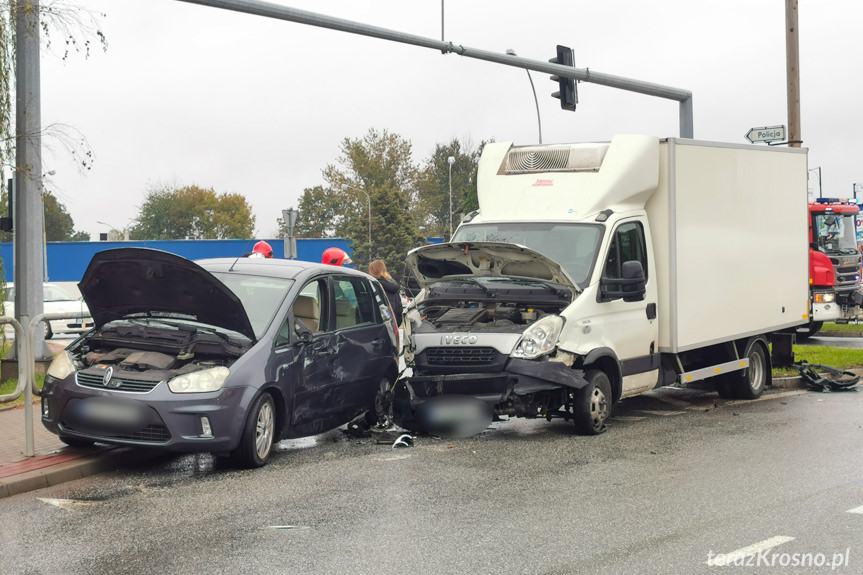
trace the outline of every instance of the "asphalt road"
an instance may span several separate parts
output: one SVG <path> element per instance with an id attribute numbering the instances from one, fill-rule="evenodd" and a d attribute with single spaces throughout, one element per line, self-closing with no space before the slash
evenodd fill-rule
<path id="1" fill-rule="evenodd" d="M 842 556 L 836 572 L 863 573 L 863 480 L 862 459 L 863 392 L 821 394 L 785 389 L 756 402 L 725 402 L 706 390 L 667 390 L 623 402 L 607 434 L 591 438 L 572 436 L 568 423 L 518 420 L 498 423 L 476 438 L 453 440 L 419 437 L 412 448 L 394 449 L 371 438 L 351 439 L 338 430 L 307 440 L 283 442 L 270 465 L 255 471 L 233 471 L 209 455 L 169 457 L 149 469 L 123 469 L 0 501 L 0 572 L 40 574 L 247 573 L 347 574 L 504 573 L 713 573 L 709 559 L 774 561 L 774 567 L 749 567 L 744 573 L 771 573 L 807 553 L 813 565 L 794 572 L 824 572 Z M 730 552 L 756 549 L 750 557 Z M 820 556 L 829 566 L 814 567 Z"/>

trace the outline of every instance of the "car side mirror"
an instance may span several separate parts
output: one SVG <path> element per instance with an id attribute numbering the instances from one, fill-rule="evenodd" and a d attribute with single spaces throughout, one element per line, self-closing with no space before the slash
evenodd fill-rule
<path id="1" fill-rule="evenodd" d="M 294 328 L 295 332 L 300 340 L 307 343 L 311 341 L 313 337 L 312 331 L 300 320 L 295 320 Z"/>
<path id="2" fill-rule="evenodd" d="M 623 263 L 621 268 L 622 278 L 609 278 L 605 277 L 601 278 L 599 296 L 601 302 L 609 302 L 621 298 L 626 302 L 634 302 L 644 300 L 646 292 L 646 281 L 643 267 L 641 262 L 636 260 L 630 260 Z"/>

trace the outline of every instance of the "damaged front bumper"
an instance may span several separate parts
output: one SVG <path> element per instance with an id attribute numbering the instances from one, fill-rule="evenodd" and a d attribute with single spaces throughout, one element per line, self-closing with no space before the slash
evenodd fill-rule
<path id="1" fill-rule="evenodd" d="M 513 359 L 507 361 L 503 370 L 490 372 L 472 373 L 422 374 L 402 378 L 397 385 L 397 399 L 402 407 L 409 407 L 412 413 L 425 402 L 432 398 L 451 395 L 468 396 L 482 401 L 491 406 L 497 414 L 524 416 L 546 416 L 548 408 L 555 408 L 552 398 L 562 397 L 565 389 L 581 389 L 588 384 L 583 371 L 560 361 L 555 361 L 545 358 L 538 360 Z"/>

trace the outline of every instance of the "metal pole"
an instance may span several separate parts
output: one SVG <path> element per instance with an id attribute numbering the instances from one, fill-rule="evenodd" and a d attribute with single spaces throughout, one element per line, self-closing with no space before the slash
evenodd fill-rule
<path id="1" fill-rule="evenodd" d="M 16 10 L 16 46 L 17 54 L 16 77 L 16 183 L 14 269 L 16 315 L 20 323 L 26 325 L 30 318 L 43 312 L 43 258 L 42 239 L 43 220 L 41 140 L 40 71 L 40 8 L 38 0 L 29 0 L 29 3 L 18 2 Z M 38 330 L 31 335 L 32 356 L 47 360 L 53 356 L 45 343 L 43 331 Z M 27 409 L 25 417 L 32 417 L 31 410 Z M 19 362 L 28 358 L 18 357 Z"/>
<path id="2" fill-rule="evenodd" d="M 230 10 L 287 21 L 335 30 L 439 50 L 443 53 L 455 53 L 462 56 L 578 80 L 681 102 L 681 116 L 688 114 L 685 121 L 681 120 L 680 138 L 693 138 L 692 95 L 690 91 L 612 75 L 590 70 L 556 64 L 472 48 L 383 28 L 364 24 L 258 0 L 178 0 L 184 2 Z"/>
<path id="3" fill-rule="evenodd" d="M 452 200 L 452 167 L 455 162 L 455 158 L 452 156 L 448 156 L 449 174 L 449 211 L 448 215 L 449 223 L 449 240 L 451 240 L 453 235 L 452 215 L 453 211 Z"/>
<path id="4" fill-rule="evenodd" d="M 367 196 L 368 206 L 368 232 L 369 254 L 369 266 L 371 262 L 373 255 L 372 238 L 371 234 L 372 226 L 371 205 L 370 194 L 369 192 L 365 192 Z"/>
<path id="5" fill-rule="evenodd" d="M 537 116 L 538 128 L 538 143 L 542 144 L 541 126 L 540 111 L 538 103 L 538 99 L 536 93 L 534 84 L 529 69 L 526 69 L 527 76 L 528 76 L 534 98 L 535 102 Z M 507 55 L 516 56 L 516 52 L 512 49 L 507 49 L 506 52 Z"/>
<path id="6" fill-rule="evenodd" d="M 785 0 L 786 49 L 787 102 L 788 128 L 788 142 L 790 147 L 800 147 L 802 139 L 800 111 L 799 68 L 799 43 L 798 20 L 798 0 Z"/>

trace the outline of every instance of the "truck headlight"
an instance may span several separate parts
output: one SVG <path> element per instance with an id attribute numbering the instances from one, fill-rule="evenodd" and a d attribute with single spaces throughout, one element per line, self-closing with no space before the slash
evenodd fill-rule
<path id="1" fill-rule="evenodd" d="M 46 375 L 50 376 L 58 380 L 63 380 L 76 371 L 75 365 L 70 355 L 67 351 L 62 351 L 57 354 L 47 369 Z"/>
<path id="2" fill-rule="evenodd" d="M 815 299 L 815 303 L 831 303 L 835 301 L 836 296 L 835 292 L 829 292 L 827 293 L 815 293 L 814 295 Z"/>
<path id="3" fill-rule="evenodd" d="M 228 368 L 222 366 L 198 371 L 182 375 L 172 379 L 168 383 L 169 390 L 175 393 L 199 393 L 216 391 L 220 389 L 231 372 Z"/>
<path id="4" fill-rule="evenodd" d="M 555 315 L 548 315 L 539 320 L 526 329 L 517 343 L 511 357 L 526 359 L 533 359 L 552 352 L 556 346 L 564 321 L 562 317 Z"/>

